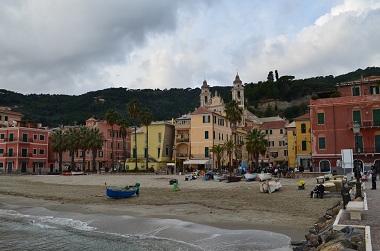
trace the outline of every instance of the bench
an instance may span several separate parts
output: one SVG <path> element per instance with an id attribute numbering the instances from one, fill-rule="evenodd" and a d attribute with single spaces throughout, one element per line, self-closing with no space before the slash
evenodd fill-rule
<path id="1" fill-rule="evenodd" d="M 361 220 L 361 214 L 364 209 L 364 202 L 362 201 L 351 201 L 347 203 L 346 210 L 350 211 L 350 215 L 351 219 L 354 219 Z"/>

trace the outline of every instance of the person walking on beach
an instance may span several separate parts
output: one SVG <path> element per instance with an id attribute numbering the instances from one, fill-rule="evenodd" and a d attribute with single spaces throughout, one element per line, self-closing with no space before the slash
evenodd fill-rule
<path id="1" fill-rule="evenodd" d="M 370 189 L 375 190 L 376 188 L 376 182 L 377 174 L 377 170 L 373 165 L 371 168 L 372 184 L 372 188 Z"/>

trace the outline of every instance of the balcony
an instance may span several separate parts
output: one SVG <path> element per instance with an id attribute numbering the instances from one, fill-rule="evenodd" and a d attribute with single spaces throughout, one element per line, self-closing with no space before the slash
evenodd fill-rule
<path id="1" fill-rule="evenodd" d="M 31 153 L 24 154 L 20 153 L 19 154 L 15 153 L 4 153 L 3 152 L 2 157 L 15 158 L 28 158 L 33 157 L 33 154 Z"/>
<path id="2" fill-rule="evenodd" d="M 189 142 L 189 138 L 176 138 L 176 143 L 187 142 Z"/>
<path id="3" fill-rule="evenodd" d="M 380 120 L 363 120 L 365 121 L 361 121 L 361 123 L 359 123 L 361 127 L 361 129 L 365 129 L 380 128 Z M 348 127 L 352 130 L 354 122 L 350 122 L 348 125 Z"/>
<path id="4" fill-rule="evenodd" d="M 7 138 L 3 138 L 5 139 L 0 139 L 0 143 L 1 141 L 4 142 L 8 142 L 23 143 L 30 143 L 34 142 L 34 139 L 32 138 L 26 138 L 28 139 L 20 138 L 12 138 L 14 139 Z"/>

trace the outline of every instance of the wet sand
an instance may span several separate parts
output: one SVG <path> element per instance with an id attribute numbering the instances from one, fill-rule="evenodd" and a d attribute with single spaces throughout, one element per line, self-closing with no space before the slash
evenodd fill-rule
<path id="1" fill-rule="evenodd" d="M 309 194 L 316 184 L 315 178 L 306 179 L 306 190 L 297 190 L 298 179 L 280 179 L 282 187 L 279 191 L 272 193 L 261 193 L 259 188 L 260 182 L 256 181 L 250 182 L 242 181 L 234 183 L 207 181 L 199 180 L 184 181 L 184 176 L 160 175 L 129 175 L 113 174 L 103 175 L 93 174 L 91 175 L 69 176 L 30 175 L 0 175 L 0 202 L 10 204 L 23 205 L 27 207 L 44 207 L 53 211 L 116 215 L 126 215 L 149 218 L 176 219 L 227 229 L 250 229 L 263 230 L 285 234 L 295 240 L 303 240 L 304 236 L 319 218 L 325 214 L 326 210 L 337 204 L 340 200 L 340 196 L 332 196 L 322 199 L 310 199 Z M 109 186 L 122 187 L 126 185 L 132 185 L 138 181 L 141 185 L 140 196 L 126 199 L 108 199 L 105 195 L 105 183 Z M 180 191 L 174 192 L 168 181 L 176 177 L 179 181 Z"/>

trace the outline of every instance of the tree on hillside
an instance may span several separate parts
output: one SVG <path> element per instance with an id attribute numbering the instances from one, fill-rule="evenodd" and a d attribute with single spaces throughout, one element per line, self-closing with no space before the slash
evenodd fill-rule
<path id="1" fill-rule="evenodd" d="M 147 108 L 143 108 L 140 114 L 140 118 L 142 123 L 146 128 L 146 141 L 145 139 L 146 145 L 146 151 L 145 155 L 146 161 L 146 168 L 148 171 L 149 165 L 148 167 L 149 157 L 149 126 L 152 122 L 153 120 L 153 116 L 151 111 Z"/>
<path id="2" fill-rule="evenodd" d="M 140 104 L 138 100 L 137 99 L 133 99 L 127 104 L 127 108 L 130 118 L 132 118 L 134 121 L 134 129 L 135 153 L 135 169 L 137 169 L 137 135 L 137 122 L 136 122 L 139 117 L 140 113 Z"/>
<path id="3" fill-rule="evenodd" d="M 273 70 L 272 72 L 271 70 L 268 74 L 267 81 L 268 82 L 274 82 Z"/>
<path id="4" fill-rule="evenodd" d="M 117 112 L 113 109 L 108 109 L 105 115 L 106 122 L 111 126 L 111 140 L 112 138 L 111 147 L 111 166 L 111 170 L 114 170 L 114 126 L 117 122 L 118 118 L 118 116 Z"/>

